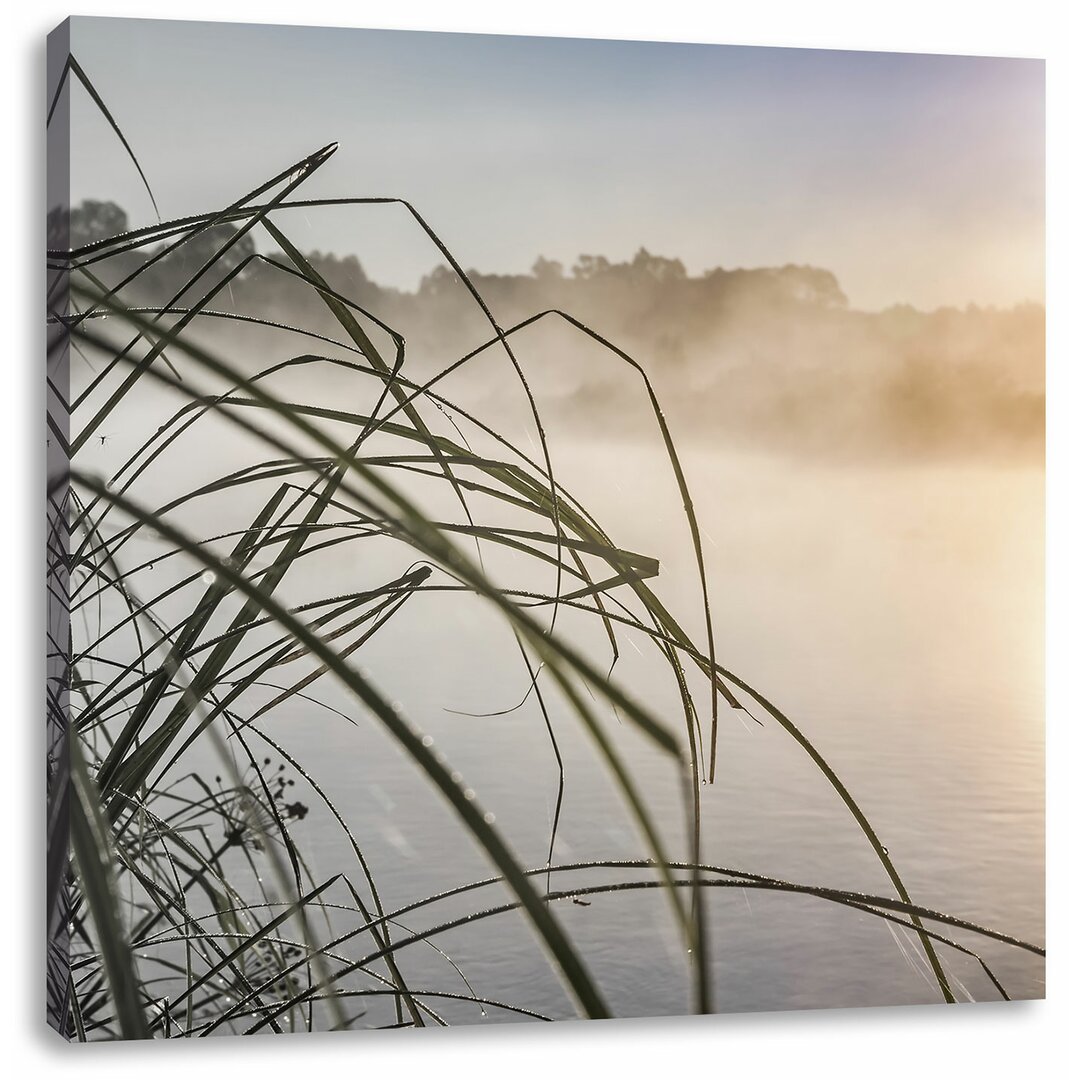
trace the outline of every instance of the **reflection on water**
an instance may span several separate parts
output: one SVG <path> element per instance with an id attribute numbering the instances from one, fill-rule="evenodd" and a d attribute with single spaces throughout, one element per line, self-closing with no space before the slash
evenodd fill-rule
<path id="1" fill-rule="evenodd" d="M 839 773 L 877 829 L 916 901 L 1040 942 L 1043 934 L 1043 473 L 1032 467 L 821 468 L 784 459 L 694 452 L 684 459 L 698 505 L 712 582 L 719 658 L 793 717 Z M 364 647 L 364 666 L 460 770 L 527 864 L 544 865 L 557 792 L 554 756 L 535 699 L 502 716 L 529 688 L 511 636 L 482 602 L 433 592 L 410 600 L 389 632 Z M 820 900 L 741 889 L 716 889 L 708 897 L 715 1008 L 737 1010 L 929 1002 L 938 994 L 918 948 L 906 931 Z M 726 708 L 721 715 L 717 783 L 702 790 L 706 860 L 717 864 L 815 884 L 889 893 L 889 883 L 852 818 L 804 753 L 775 725 Z M 404 759 L 362 715 L 356 728 L 331 713 L 288 704 L 265 725 L 321 782 L 360 840 L 387 909 L 491 873 L 489 866 Z M 702 641 L 692 556 L 677 493 L 653 449 L 557 443 L 555 467 L 620 545 L 661 558 L 658 592 Z M 662 894 L 635 891 L 558 908 L 614 1010 L 623 1015 L 685 1013 L 690 982 L 686 957 Z M 566 786 L 554 861 L 642 857 L 646 851 L 589 743 L 548 686 L 547 701 L 565 762 Z M 507 913 L 436 938 L 479 994 L 560 1017 L 573 1009 L 520 917 Z M 678 857 L 686 853 L 681 789 L 672 769 L 613 716 L 608 728 L 631 761 Z M 624 633 L 614 676 L 679 731 L 683 722 L 669 676 L 648 642 Z M 1042 962 L 1028 954 L 959 934 L 990 963 L 1014 998 L 1042 996 Z M 317 875 L 353 866 L 340 831 L 314 811 L 301 832 Z M 403 954 L 402 967 L 415 986 L 461 992 L 462 978 L 437 951 L 421 944 Z M 992 998 L 995 992 L 973 960 L 945 950 L 959 997 Z M 557 625 L 603 659 L 606 642 L 596 618 L 565 609 Z M 444 903 L 404 918 L 413 930 L 503 899 L 498 887 L 478 901 Z M 335 574 L 400 572 L 405 555 L 373 546 Z M 452 1023 L 482 1020 L 478 1006 L 446 1000 L 438 1008 Z M 567 874 L 551 887 L 569 888 L 582 879 Z M 490 1021 L 514 1016 L 489 1009 Z"/>

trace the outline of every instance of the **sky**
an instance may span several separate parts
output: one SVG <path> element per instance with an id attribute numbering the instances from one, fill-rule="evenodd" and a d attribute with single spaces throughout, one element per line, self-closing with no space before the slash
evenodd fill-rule
<path id="1" fill-rule="evenodd" d="M 526 273 L 539 255 L 571 265 L 582 252 L 623 261 L 640 248 L 682 260 L 691 274 L 704 269 L 809 264 L 833 270 L 854 307 L 871 311 L 902 302 L 924 309 L 972 303 L 1003 306 L 1044 298 L 1044 64 L 1040 60 L 165 21 L 73 18 L 71 50 L 100 93 L 144 166 L 164 218 L 218 208 L 329 141 L 340 144 L 334 158 L 303 186 L 307 197 L 397 195 L 414 203 L 466 267 L 501 273 Z M 292 211 L 278 221 L 302 248 L 357 255 L 372 279 L 409 290 L 440 261 L 437 252 L 399 207 Z M 72 198 L 113 198 L 129 212 L 133 226 L 154 221 L 152 207 L 122 149 L 84 92 L 76 89 L 72 109 Z"/>

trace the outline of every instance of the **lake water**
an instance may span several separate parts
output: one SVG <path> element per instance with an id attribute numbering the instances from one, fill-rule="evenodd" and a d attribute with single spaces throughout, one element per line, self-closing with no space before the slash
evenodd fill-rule
<path id="1" fill-rule="evenodd" d="M 886 845 L 915 902 L 1043 943 L 1043 471 L 1038 465 L 1010 463 L 842 464 L 687 444 L 681 451 L 700 519 L 712 594 L 718 659 L 791 716 L 840 775 Z M 525 865 L 542 868 L 547 858 L 559 781 L 552 745 L 534 697 L 515 710 L 530 685 L 512 635 L 486 603 L 461 592 L 418 592 L 354 658 L 460 772 Z M 820 899 L 741 888 L 708 890 L 712 1006 L 727 1011 L 932 1002 L 939 994 L 917 945 L 904 930 Z M 311 692 L 355 721 L 295 697 L 257 722 L 316 778 L 358 839 L 387 911 L 492 874 L 491 866 L 413 766 L 354 701 L 324 678 Z M 889 881 L 849 812 L 805 752 L 759 708 L 760 723 L 721 704 L 716 783 L 700 789 L 705 862 L 798 882 L 893 895 Z M 705 640 L 692 547 L 677 491 L 659 444 L 583 438 L 580 432 L 551 439 L 556 475 L 622 547 L 660 558 L 656 592 L 699 644 Z M 656 890 L 590 896 L 588 905 L 560 900 L 556 908 L 613 1012 L 623 1016 L 685 1013 L 690 1005 L 689 959 L 664 894 Z M 512 911 L 443 934 L 401 950 L 398 962 L 414 989 L 475 994 L 557 1018 L 576 1015 L 573 1005 L 521 914 Z M 565 790 L 553 862 L 644 858 L 648 851 L 591 742 L 543 673 L 540 680 L 565 766 Z M 416 554 L 384 538 L 341 546 L 291 569 L 279 593 L 290 604 L 370 587 L 403 574 Z M 669 760 L 608 710 L 603 723 L 637 779 L 674 858 L 686 858 L 685 783 Z M 206 423 L 199 444 L 180 442 L 133 491 L 150 505 L 267 454 Z M 686 728 L 670 674 L 650 641 L 623 629 L 614 678 L 680 736 Z M 293 791 L 311 812 L 292 827 L 317 881 L 343 871 L 362 888 L 362 873 L 341 830 L 298 777 Z M 108 470 L 118 465 L 174 408 L 154 392 L 109 440 L 87 444 L 82 467 Z M 1014 998 L 1043 996 L 1043 961 L 1025 951 L 945 930 L 984 956 Z M 256 503 L 233 492 L 207 498 L 179 524 L 204 537 L 248 525 Z M 499 885 L 407 914 L 394 937 L 504 902 L 508 893 Z M 562 608 L 556 626 L 604 669 L 610 662 L 608 641 L 595 615 Z M 941 949 L 958 997 L 982 1000 L 997 996 L 975 960 Z M 484 565 L 503 584 L 551 591 L 554 574 L 541 578 L 487 543 Z M 450 1023 L 501 1022 L 518 1014 L 433 996 L 428 1002 Z M 361 1027 L 394 1022 L 391 999 L 373 996 L 349 1004 Z M 556 890 L 649 876 L 610 870 L 553 876 Z M 415 492 L 434 517 L 460 519 L 460 507 L 415 479 Z M 136 588 L 149 596 L 182 569 L 177 560 L 138 572 Z M 474 496 L 482 520 L 536 529 L 538 518 L 514 516 Z M 196 584 L 158 609 L 169 622 L 184 616 L 202 588 Z M 206 749 L 196 746 L 172 774 L 222 768 Z M 142 536 L 124 557 L 127 566 L 149 556 L 156 543 Z M 691 672 L 690 685 L 707 725 L 708 686 Z M 516 442 L 529 449 L 529 425 L 518 423 Z M 355 939 L 339 951 L 350 959 L 364 954 Z M 288 668 L 271 680 L 286 687 L 298 676 Z M 356 926 L 355 916 L 340 915 L 335 931 Z M 353 976 L 351 989 L 379 987 Z"/>
<path id="2" fill-rule="evenodd" d="M 712 588 L 718 658 L 786 711 L 830 762 L 872 821 L 915 901 L 1041 943 L 1043 933 L 1043 474 L 1022 465 L 839 466 L 764 455 L 688 449 L 683 456 L 700 515 Z M 503 716 L 469 716 L 509 709 L 530 685 L 511 635 L 483 603 L 458 594 L 417 595 L 362 652 L 365 669 L 459 770 L 527 865 L 545 864 L 557 789 L 557 768 L 535 700 Z M 716 889 L 707 894 L 714 1007 L 725 1011 L 931 1002 L 939 996 L 916 943 L 904 931 L 822 900 L 742 889 Z M 721 707 L 717 782 L 701 790 L 705 861 L 800 882 L 891 894 L 890 884 L 850 814 L 804 752 L 760 709 L 761 727 L 739 711 Z M 320 781 L 361 842 L 387 910 L 490 874 L 490 866 L 410 764 L 348 700 L 323 686 L 321 695 L 358 719 L 355 728 L 331 712 L 289 703 L 264 725 Z M 674 486 L 657 449 L 580 441 L 556 446 L 556 472 L 623 547 L 660 557 L 656 590 L 699 641 L 704 641 L 692 551 Z M 591 896 L 589 905 L 561 901 L 557 908 L 613 1010 L 620 1015 L 683 1014 L 690 1004 L 688 959 L 664 896 L 656 891 Z M 565 763 L 566 786 L 554 862 L 644 857 L 648 853 L 595 751 L 549 685 L 543 683 Z M 509 913 L 438 936 L 434 942 L 453 959 L 478 994 L 556 1017 L 574 1016 L 573 1006 L 519 913 Z M 681 786 L 671 765 L 612 715 L 607 728 L 631 764 L 677 858 L 687 855 Z M 678 731 L 684 730 L 677 697 L 652 645 L 626 632 L 614 677 Z M 956 933 L 988 961 L 1014 998 L 1043 996 L 1043 964 L 1031 954 Z M 317 879 L 343 869 L 360 878 L 340 831 L 315 809 L 298 830 Z M 462 978 L 436 950 L 416 944 L 401 952 L 401 965 L 416 988 L 464 992 Z M 412 560 L 399 549 L 355 546 L 334 580 L 390 578 Z M 413 931 L 506 899 L 498 885 L 482 895 L 423 908 L 402 920 Z M 997 996 L 973 960 L 942 949 L 957 995 L 982 1000 Z M 597 618 L 563 611 L 558 627 L 605 665 L 606 642 Z M 430 1002 L 449 1022 L 497 1022 L 515 1015 L 434 997 Z M 290 595 L 332 591 L 323 566 L 289 578 Z M 610 871 L 552 879 L 553 889 L 627 877 Z M 359 1026 L 393 1021 L 387 999 L 372 998 Z M 708 694 L 701 679 L 691 682 L 706 722 Z"/>

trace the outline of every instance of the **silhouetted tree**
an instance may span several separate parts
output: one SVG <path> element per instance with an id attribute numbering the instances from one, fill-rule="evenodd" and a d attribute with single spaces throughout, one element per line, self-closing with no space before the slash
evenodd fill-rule
<path id="1" fill-rule="evenodd" d="M 80 205 L 72 209 L 70 215 L 70 247 L 74 249 L 129 231 L 128 217 L 125 211 L 112 201 L 84 200 Z"/>

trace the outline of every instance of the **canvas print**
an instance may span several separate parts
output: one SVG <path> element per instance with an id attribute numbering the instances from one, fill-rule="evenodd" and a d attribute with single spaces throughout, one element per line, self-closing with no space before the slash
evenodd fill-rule
<path id="1" fill-rule="evenodd" d="M 47 1019 L 68 1040 L 163 1039 L 1042 998 L 1044 987 L 1043 784 L 1044 84 L 1041 60 L 72 17 L 49 36 L 47 105 L 48 655 Z"/>

